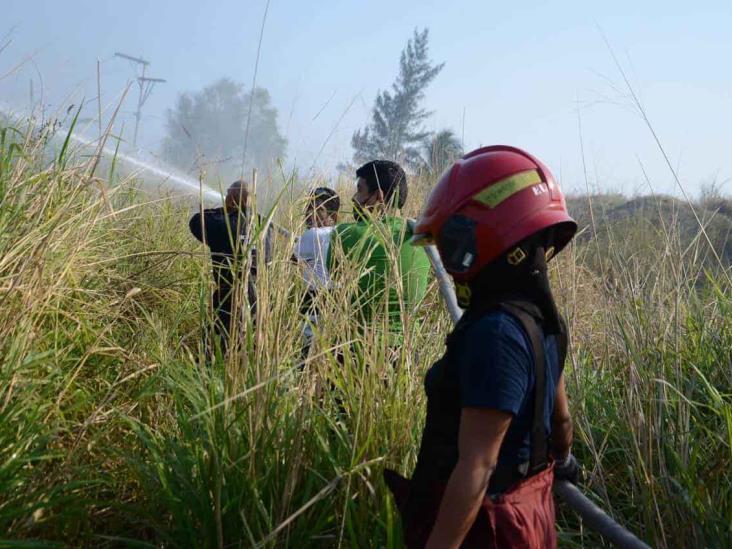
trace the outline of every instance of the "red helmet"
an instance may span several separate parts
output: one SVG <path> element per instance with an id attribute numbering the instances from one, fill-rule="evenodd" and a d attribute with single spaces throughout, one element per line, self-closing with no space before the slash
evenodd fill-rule
<path id="1" fill-rule="evenodd" d="M 478 149 L 464 156 L 445 172 L 429 196 L 425 209 L 415 226 L 413 242 L 417 244 L 435 242 L 446 269 L 457 282 L 466 282 L 473 278 L 482 268 L 528 237 L 547 228 L 556 227 L 553 254 L 559 252 L 574 236 L 577 226 L 567 211 L 563 194 L 546 166 L 526 152 L 514 147 L 498 145 Z"/>

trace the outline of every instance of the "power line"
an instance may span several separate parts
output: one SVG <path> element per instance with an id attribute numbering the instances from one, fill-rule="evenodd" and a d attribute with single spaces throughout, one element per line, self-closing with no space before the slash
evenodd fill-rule
<path id="1" fill-rule="evenodd" d="M 142 108 L 152 92 L 155 84 L 167 82 L 164 79 L 148 77 L 146 75 L 147 68 L 151 63 L 147 60 L 119 52 L 115 52 L 115 56 L 129 61 L 137 65 L 138 70 L 141 66 L 141 74 L 137 75 L 136 79 L 139 91 L 137 106 L 135 113 L 135 125 L 133 139 L 133 147 L 136 147 L 140 120 L 141 120 Z"/>
<path id="2" fill-rule="evenodd" d="M 247 116 L 243 148 L 242 157 L 241 175 L 243 179 L 244 174 L 247 150 L 248 146 L 249 133 L 253 104 L 255 96 L 257 75 L 263 38 L 264 30 L 270 3 L 270 0 L 267 0 L 262 20 L 256 57 L 252 82 L 249 105 Z"/>

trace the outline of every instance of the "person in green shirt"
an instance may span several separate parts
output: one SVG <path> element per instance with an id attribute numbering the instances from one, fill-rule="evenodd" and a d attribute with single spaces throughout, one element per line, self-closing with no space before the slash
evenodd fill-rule
<path id="1" fill-rule="evenodd" d="M 406 220 L 397 214 L 407 200 L 407 179 L 404 170 L 394 162 L 383 160 L 374 160 L 362 166 L 356 171 L 357 181 L 353 202 L 355 222 L 338 224 L 333 231 L 327 259 L 328 270 L 336 282 L 339 276 L 351 276 L 352 270 L 346 275 L 347 267 L 356 268 L 358 280 L 349 298 L 355 320 L 364 326 L 369 325 L 380 327 L 386 323 L 391 340 L 401 341 L 403 333 L 402 320 L 418 306 L 425 294 L 429 275 L 430 265 L 424 249 L 408 245 L 413 233 Z"/>

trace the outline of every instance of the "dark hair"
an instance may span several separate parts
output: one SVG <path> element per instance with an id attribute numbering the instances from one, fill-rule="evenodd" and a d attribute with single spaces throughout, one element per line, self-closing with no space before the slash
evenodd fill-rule
<path id="1" fill-rule="evenodd" d="M 249 184 L 243 179 L 238 179 L 231 183 L 227 189 L 227 192 L 233 188 L 237 188 L 239 191 L 239 193 L 248 198 L 249 190 Z"/>
<path id="2" fill-rule="evenodd" d="M 397 163 L 386 160 L 375 160 L 365 164 L 356 170 L 356 176 L 365 180 L 370 192 L 375 192 L 380 189 L 383 193 L 385 202 L 388 205 L 393 204 L 399 208 L 402 208 L 406 202 L 408 192 L 407 187 L 407 180 L 405 172 Z"/>
<path id="3" fill-rule="evenodd" d="M 340 206 L 340 199 L 337 193 L 332 189 L 325 187 L 319 187 L 310 192 L 310 198 L 315 206 L 323 206 L 329 213 L 334 214 L 338 213 Z"/>
<path id="4" fill-rule="evenodd" d="M 248 189 L 248 183 L 243 179 L 238 179 L 234 181 L 229 185 L 229 188 L 234 187 L 238 187 L 249 190 Z"/>

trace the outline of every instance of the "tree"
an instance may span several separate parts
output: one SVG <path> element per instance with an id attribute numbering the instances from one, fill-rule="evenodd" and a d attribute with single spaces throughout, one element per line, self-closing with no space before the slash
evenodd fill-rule
<path id="1" fill-rule="evenodd" d="M 461 142 L 451 129 L 444 129 L 439 132 L 428 137 L 423 141 L 421 163 L 420 169 L 428 175 L 439 175 L 464 154 Z"/>
<path id="2" fill-rule="evenodd" d="M 378 92 L 373 110 L 370 124 L 362 130 L 358 130 L 353 134 L 351 142 L 354 152 L 354 162 L 361 163 L 377 158 L 381 158 L 404 162 L 413 169 L 420 165 L 420 146 L 429 135 L 423 128 L 422 123 L 432 114 L 421 107 L 426 88 L 442 69 L 445 63 L 433 64 L 428 55 L 428 28 L 421 31 L 415 30 L 413 35 L 400 55 L 399 75 L 389 90 Z"/>
<path id="3" fill-rule="evenodd" d="M 209 176 L 231 179 L 240 177 L 243 163 L 246 171 L 254 167 L 265 171 L 275 160 L 284 158 L 286 144 L 277 127 L 277 111 L 271 104 L 270 96 L 266 89 L 256 87 L 253 94 L 244 91 L 244 86 L 229 79 L 224 78 L 196 93 L 183 93 L 178 96 L 175 106 L 166 112 L 166 127 L 167 133 L 162 146 L 162 155 L 165 160 L 188 171 L 200 166 Z M 244 149 L 248 118 L 249 122 L 246 156 Z"/>

